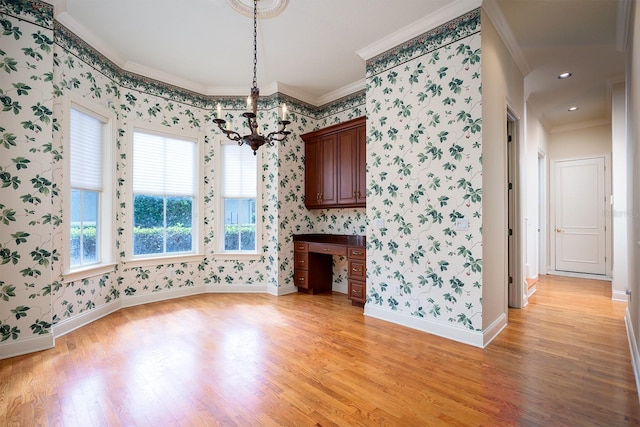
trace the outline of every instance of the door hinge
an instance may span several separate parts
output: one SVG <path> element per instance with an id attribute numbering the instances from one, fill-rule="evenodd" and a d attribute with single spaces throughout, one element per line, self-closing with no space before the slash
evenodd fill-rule
<path id="1" fill-rule="evenodd" d="M 512 190 L 513 189 L 513 185 L 512 183 L 508 183 L 508 190 Z"/>
<path id="2" fill-rule="evenodd" d="M 508 278 L 508 283 L 511 284 L 513 283 L 513 279 L 510 275 Z"/>
<path id="3" fill-rule="evenodd" d="M 507 142 L 512 142 L 512 137 L 513 136 L 509 135 L 508 136 Z"/>
<path id="4" fill-rule="evenodd" d="M 508 230 L 508 234 L 510 237 L 513 233 L 513 230 L 511 229 Z"/>

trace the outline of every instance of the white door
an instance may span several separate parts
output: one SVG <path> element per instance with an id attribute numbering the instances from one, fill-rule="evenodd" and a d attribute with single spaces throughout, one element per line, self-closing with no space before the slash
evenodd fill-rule
<path id="1" fill-rule="evenodd" d="M 594 274 L 606 274 L 605 201 L 605 161 L 603 157 L 589 159 L 558 161 L 554 164 L 555 216 L 555 270 Z"/>

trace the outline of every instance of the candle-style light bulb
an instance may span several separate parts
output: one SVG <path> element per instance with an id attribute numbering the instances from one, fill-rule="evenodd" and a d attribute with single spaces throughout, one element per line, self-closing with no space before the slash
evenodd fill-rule
<path id="1" fill-rule="evenodd" d="M 283 104 L 282 107 L 282 120 L 284 121 L 286 120 L 287 112 L 287 108 L 286 104 Z"/>
<path id="2" fill-rule="evenodd" d="M 251 103 L 251 98 L 249 95 L 247 98 L 247 110 L 250 111 L 251 109 L 252 101 Z"/>
<path id="3" fill-rule="evenodd" d="M 219 102 L 217 105 L 217 117 L 218 119 L 222 119 L 222 114 L 221 105 Z"/>

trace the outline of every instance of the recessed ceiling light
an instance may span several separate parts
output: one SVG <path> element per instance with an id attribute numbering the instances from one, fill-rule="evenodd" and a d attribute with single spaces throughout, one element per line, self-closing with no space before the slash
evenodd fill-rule
<path id="1" fill-rule="evenodd" d="M 564 72 L 560 74 L 559 74 L 557 78 L 560 79 L 566 79 L 572 76 L 572 73 L 570 72 Z"/>
<path id="2" fill-rule="evenodd" d="M 579 107 L 575 106 L 571 106 L 573 107 L 568 108 L 568 111 L 575 111 L 579 109 Z"/>

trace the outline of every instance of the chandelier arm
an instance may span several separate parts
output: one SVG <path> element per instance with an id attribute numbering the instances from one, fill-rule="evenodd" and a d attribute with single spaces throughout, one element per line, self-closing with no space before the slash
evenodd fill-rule
<path id="1" fill-rule="evenodd" d="M 242 138 L 238 132 L 234 131 L 224 128 L 226 121 L 222 119 L 214 119 L 214 121 L 217 125 L 218 127 L 227 137 L 228 138 L 233 141 L 240 141 Z"/>

